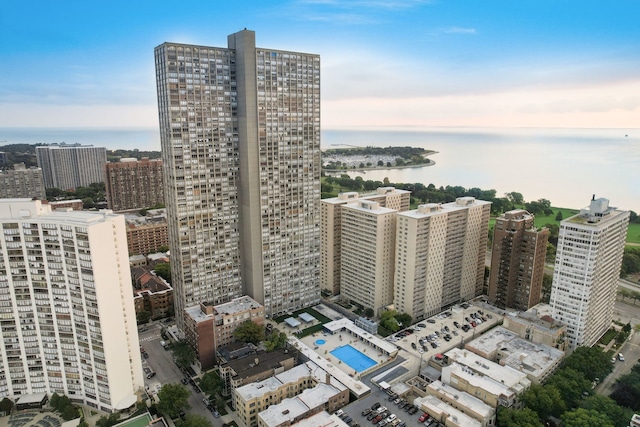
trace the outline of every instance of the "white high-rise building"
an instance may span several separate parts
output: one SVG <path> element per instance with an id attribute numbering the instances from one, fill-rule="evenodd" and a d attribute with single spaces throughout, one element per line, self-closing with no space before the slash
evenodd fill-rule
<path id="1" fill-rule="evenodd" d="M 137 394 L 144 385 L 131 284 L 124 217 L 110 212 L 52 211 L 49 205 L 28 199 L 2 199 L 0 203 L 0 226 L 2 230 L 0 246 L 0 397 L 12 398 L 31 393 L 64 394 L 74 401 L 109 412 L 128 408 L 137 402 Z"/>
<path id="2" fill-rule="evenodd" d="M 397 210 L 383 207 L 377 202 L 366 200 L 359 200 L 355 203 L 342 206 L 341 225 L 342 232 L 341 267 L 341 296 L 345 299 L 358 304 L 365 308 L 372 308 L 377 316 L 387 306 L 393 303 L 394 252 Z"/>
<path id="3" fill-rule="evenodd" d="M 470 197 L 460 197 L 454 202 L 443 204 L 436 203 L 421 205 L 415 210 L 399 213 L 397 221 L 395 266 L 394 303 L 397 311 L 409 314 L 416 320 L 421 320 L 459 302 L 469 300 L 481 294 L 483 289 L 486 246 L 488 237 L 488 227 L 491 203 Z"/>
<path id="4" fill-rule="evenodd" d="M 609 206 L 609 199 L 593 197 L 589 207 L 582 209 L 579 214 L 563 220 L 560 225 L 550 303 L 553 313 L 552 317 L 566 324 L 569 348 L 572 350 L 579 346 L 593 346 L 611 326 L 630 213 Z"/>
<path id="5" fill-rule="evenodd" d="M 320 302 L 320 222 L 320 59 L 318 55 L 255 47 L 255 32 L 244 30 L 229 36 L 227 48 L 165 43 L 155 49 L 156 71 L 165 185 L 176 312 L 181 313 L 185 308 L 204 302 L 216 305 L 247 294 L 264 305 L 267 316 L 275 316 Z"/>
<path id="6" fill-rule="evenodd" d="M 46 188 L 58 188 L 64 190 L 74 189 L 82 186 L 86 187 L 93 183 L 102 183 L 104 179 L 103 169 L 107 159 L 105 147 L 84 146 L 79 144 L 66 144 L 62 143 L 36 147 L 36 155 L 38 166 L 43 170 L 44 184 Z"/>
<path id="7" fill-rule="evenodd" d="M 390 187 L 380 187 L 372 194 L 361 195 L 357 192 L 349 192 L 341 193 L 336 197 L 321 200 L 321 289 L 336 295 L 340 293 L 341 271 L 341 246 L 342 232 L 341 223 L 342 207 L 349 203 L 353 203 L 360 199 L 376 202 L 381 206 L 399 211 L 407 211 L 410 207 L 411 192 Z"/>

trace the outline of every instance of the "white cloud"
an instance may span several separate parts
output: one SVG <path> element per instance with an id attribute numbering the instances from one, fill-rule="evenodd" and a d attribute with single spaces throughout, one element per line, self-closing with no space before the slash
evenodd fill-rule
<path id="1" fill-rule="evenodd" d="M 460 27 L 452 26 L 454 27 L 449 27 L 442 30 L 441 32 L 448 34 L 470 34 L 472 35 L 477 34 L 477 30 L 474 28 L 470 28 Z"/>

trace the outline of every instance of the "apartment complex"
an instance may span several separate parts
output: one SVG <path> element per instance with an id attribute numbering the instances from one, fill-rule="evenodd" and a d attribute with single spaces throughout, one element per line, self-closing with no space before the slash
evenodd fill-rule
<path id="1" fill-rule="evenodd" d="M 137 315 L 143 312 L 148 312 L 151 319 L 158 319 L 172 315 L 174 311 L 173 302 L 173 290 L 170 285 L 162 278 L 156 275 L 152 268 L 148 266 L 132 268 L 132 275 L 134 286 L 134 303 L 136 314 Z"/>
<path id="2" fill-rule="evenodd" d="M 16 163 L 13 170 L 4 170 L 0 171 L 0 198 L 33 198 L 45 201 L 46 197 L 42 169 L 38 168 L 26 168 L 24 163 Z"/>
<path id="3" fill-rule="evenodd" d="M 420 320 L 431 316 L 459 302 L 469 300 L 482 293 L 484 278 L 484 270 L 490 208 L 490 202 L 478 200 L 472 197 L 460 197 L 454 202 L 443 204 L 432 203 L 421 205 L 417 209 L 397 214 L 397 233 L 396 231 L 394 302 L 396 310 L 410 314 L 413 319 Z"/>
<path id="4" fill-rule="evenodd" d="M 0 395 L 12 398 L 27 394 L 42 393 L 67 395 L 72 401 L 108 412 L 124 410 L 137 403 L 136 393 L 144 386 L 126 245 L 124 218 L 109 211 L 93 212 L 54 212 L 49 205 L 27 199 L 0 199 L 0 226 L 2 230 L 0 245 L 0 320 L 1 331 Z"/>
<path id="5" fill-rule="evenodd" d="M 534 225 L 535 216 L 524 210 L 511 210 L 498 217 L 494 226 L 491 265 L 488 296 L 492 303 L 501 308 L 514 308 L 518 310 L 525 311 L 540 302 L 544 269 L 544 265 L 549 232 L 546 228 L 539 229 Z"/>
<path id="6" fill-rule="evenodd" d="M 393 286 L 396 221 L 397 211 L 393 209 L 382 207 L 378 202 L 367 200 L 359 200 L 355 203 L 342 206 L 341 231 L 342 229 L 340 288 L 342 298 L 357 304 L 364 308 L 372 308 L 377 315 L 388 306 L 393 303 Z"/>
<path id="7" fill-rule="evenodd" d="M 489 427 L 495 425 L 496 417 L 496 410 L 479 399 L 467 393 L 445 384 L 440 381 L 435 381 L 427 386 L 427 391 L 428 395 L 433 396 L 446 404 L 451 406 L 476 421 L 480 423 L 481 427 Z M 439 422 L 443 422 L 447 425 L 441 418 Z M 457 422 L 463 422 L 459 418 Z M 470 424 L 464 423 L 465 427 Z M 448 412 L 449 416 L 454 415 Z M 435 405 L 437 408 L 441 405 Z M 436 415 L 436 411 L 435 413 L 429 415 Z M 436 403 L 432 399 L 431 402 Z"/>
<path id="8" fill-rule="evenodd" d="M 45 188 L 58 188 L 64 190 L 69 190 L 84 186 L 88 186 L 93 183 L 100 183 L 104 181 L 103 167 L 106 162 L 106 147 L 85 146 L 78 144 L 66 144 L 62 143 L 36 147 L 37 164 L 43 170 Z"/>
<path id="9" fill-rule="evenodd" d="M 342 209 L 346 204 L 355 202 L 360 199 L 376 202 L 382 207 L 393 209 L 400 212 L 410 209 L 410 192 L 405 190 L 399 190 L 392 187 L 379 187 L 374 194 L 362 195 L 356 192 L 341 193 L 336 197 L 321 200 L 321 289 L 336 295 L 340 294 L 342 241 Z"/>
<path id="10" fill-rule="evenodd" d="M 239 418 L 248 426 L 276 426 L 280 423 L 273 423 L 274 418 L 283 415 L 288 415 L 285 407 L 280 411 L 274 412 L 270 409 L 284 401 L 284 405 L 288 407 L 297 403 L 303 403 L 303 408 L 289 408 L 289 412 L 296 415 L 291 419 L 286 420 L 291 423 L 298 421 L 303 418 L 325 410 L 332 413 L 349 402 L 349 389 L 313 362 L 308 362 L 277 374 L 262 381 L 249 384 L 235 389 L 233 395 L 233 402 Z"/>
<path id="11" fill-rule="evenodd" d="M 610 327 L 612 319 L 629 220 L 629 212 L 610 207 L 608 199 L 602 198 L 596 199 L 594 195 L 588 207 L 582 209 L 580 213 L 561 222 L 555 264 L 550 305 L 553 310 L 553 318 L 567 324 L 568 347 L 572 350 L 579 346 L 593 346 Z"/>
<path id="12" fill-rule="evenodd" d="M 320 212 L 320 61 L 319 55 L 260 48 L 255 46 L 255 31 L 244 30 L 229 36 L 227 48 L 164 43 L 155 49 L 155 55 L 161 138 L 166 187 L 165 192 L 170 232 L 170 247 L 173 255 L 172 272 L 177 298 L 177 312 L 204 301 L 217 305 L 247 293 L 264 305 L 266 314 L 272 316 L 299 309 L 319 302 Z"/>
<path id="13" fill-rule="evenodd" d="M 533 308 L 526 312 L 508 313 L 503 317 L 503 324 L 504 328 L 516 333 L 519 337 L 537 344 L 542 344 L 563 351 L 567 351 L 566 326 L 547 315 L 540 316 L 536 308 Z"/>
<path id="14" fill-rule="evenodd" d="M 265 311 L 263 306 L 248 296 L 243 296 L 215 306 L 205 303 L 185 309 L 185 334 L 187 342 L 195 349 L 202 369 L 208 369 L 214 366 L 217 348 L 231 343 L 235 341 L 233 333 L 238 326 L 244 322 L 251 321 L 260 325 L 264 325 Z"/>
<path id="15" fill-rule="evenodd" d="M 168 225 L 165 210 L 156 210 L 157 215 L 150 215 L 150 211 L 144 216 L 126 214 L 127 236 L 128 249 L 130 255 L 140 254 L 147 255 L 154 252 L 163 247 L 168 246 Z"/>
<path id="16" fill-rule="evenodd" d="M 133 158 L 123 158 L 118 162 L 104 163 L 104 176 L 107 202 L 109 209 L 116 211 L 138 210 L 164 204 L 163 164 L 161 159 L 150 159 L 145 157 L 140 160 Z"/>

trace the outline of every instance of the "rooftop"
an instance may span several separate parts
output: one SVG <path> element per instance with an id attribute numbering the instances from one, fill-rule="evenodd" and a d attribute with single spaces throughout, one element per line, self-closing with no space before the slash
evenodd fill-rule
<path id="1" fill-rule="evenodd" d="M 502 384 L 503 384 L 517 392 L 523 391 L 530 386 L 530 381 L 525 374 L 510 367 L 501 365 L 486 359 L 470 351 L 455 348 L 444 354 L 450 359 L 474 371 L 487 376 Z"/>
<path id="2" fill-rule="evenodd" d="M 449 426 L 472 427 L 481 427 L 482 425 L 479 421 L 467 415 L 450 405 L 430 395 L 421 398 L 417 398 L 414 402 L 416 404 L 436 419 L 442 420 L 443 414 L 447 420 L 446 425 Z"/>
<path id="3" fill-rule="evenodd" d="M 451 386 L 445 384 L 440 381 L 435 381 L 427 386 L 427 393 L 437 397 L 436 393 L 443 395 L 452 401 L 456 401 L 458 405 L 467 408 L 472 412 L 484 418 L 489 418 L 495 413 L 495 409 L 485 403 L 481 400 L 464 391 L 460 391 Z"/>
<path id="4" fill-rule="evenodd" d="M 234 378 L 248 378 L 265 371 L 275 369 L 280 367 L 284 361 L 294 357 L 294 354 L 289 353 L 284 350 L 277 350 L 272 352 L 255 354 L 243 352 L 245 357 L 229 360 L 227 363 L 230 368 L 235 372 Z M 259 360 L 257 364 L 255 363 L 256 359 Z"/>
<path id="5" fill-rule="evenodd" d="M 217 314 L 226 315 L 234 314 L 244 312 L 253 309 L 262 308 L 262 305 L 248 296 L 243 296 L 236 298 L 229 302 L 221 304 L 215 306 L 215 310 Z"/>
<path id="6" fill-rule="evenodd" d="M 307 418 L 303 419 L 296 423 L 291 425 L 291 427 L 316 427 L 320 426 L 325 427 L 347 427 L 347 424 L 342 421 L 339 417 L 333 414 L 330 414 L 324 411 L 318 413 Z"/>

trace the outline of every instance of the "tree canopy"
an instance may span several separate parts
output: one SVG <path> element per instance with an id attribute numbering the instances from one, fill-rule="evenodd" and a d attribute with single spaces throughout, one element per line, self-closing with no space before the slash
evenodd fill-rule
<path id="1" fill-rule="evenodd" d="M 568 409 L 569 408 L 575 407 L 577 403 L 583 396 L 585 392 L 591 394 L 591 382 L 582 373 L 570 368 L 563 368 L 555 373 L 548 381 L 546 385 L 551 385 L 557 388 Z"/>
<path id="2" fill-rule="evenodd" d="M 597 411 L 580 408 L 564 413 L 561 418 L 564 427 L 615 427 L 607 417 L 606 415 Z"/>
<path id="3" fill-rule="evenodd" d="M 286 333 L 278 331 L 279 330 L 274 330 L 267 338 L 265 342 L 265 348 L 267 352 L 270 352 L 279 349 L 285 348 L 287 341 L 288 337 Z"/>
<path id="4" fill-rule="evenodd" d="M 248 321 L 241 324 L 235 329 L 234 334 L 235 339 L 243 342 L 257 344 L 264 340 L 264 327 L 252 321 Z"/>
<path id="5" fill-rule="evenodd" d="M 212 423 L 205 417 L 200 415 L 191 414 L 187 414 L 184 421 L 180 423 L 180 427 L 212 427 Z"/>
<path id="6" fill-rule="evenodd" d="M 177 365 L 186 368 L 190 366 L 195 362 L 196 358 L 196 353 L 190 345 L 183 341 L 180 341 L 173 344 L 171 348 L 172 353 Z"/>
<path id="7" fill-rule="evenodd" d="M 631 409 L 620 406 L 612 399 L 610 397 L 599 395 L 594 395 L 583 399 L 580 403 L 581 408 L 589 410 L 594 410 L 605 415 L 615 427 L 626 427 L 629 425 L 629 421 L 633 415 L 633 411 Z"/>
<path id="8" fill-rule="evenodd" d="M 157 275 L 165 280 L 169 283 L 171 283 L 171 272 L 170 263 L 159 263 L 155 265 L 154 270 Z"/>
<path id="9" fill-rule="evenodd" d="M 158 397 L 160 401 L 158 404 L 158 408 L 161 413 L 171 418 L 175 418 L 179 416 L 180 410 L 188 409 L 189 407 L 188 400 L 190 393 L 182 384 L 169 383 L 162 386 L 158 393 Z"/>
<path id="10" fill-rule="evenodd" d="M 517 409 L 506 408 L 499 406 L 497 415 L 498 425 L 502 427 L 543 427 L 543 424 L 539 420 L 537 414 L 529 408 Z"/>
<path id="11" fill-rule="evenodd" d="M 528 390 L 523 393 L 522 399 L 526 406 L 528 408 L 536 412 L 540 420 L 545 420 L 550 416 L 559 417 L 566 409 L 565 404 L 557 388 L 553 386 L 544 386 L 537 384 L 533 384 Z"/>
<path id="12" fill-rule="evenodd" d="M 594 347 L 579 347 L 569 356 L 565 360 L 563 366 L 574 370 L 583 374 L 589 381 L 593 381 L 597 378 L 605 378 L 613 369 L 612 365 L 610 362 L 610 356 L 603 352 L 598 346 Z"/>

